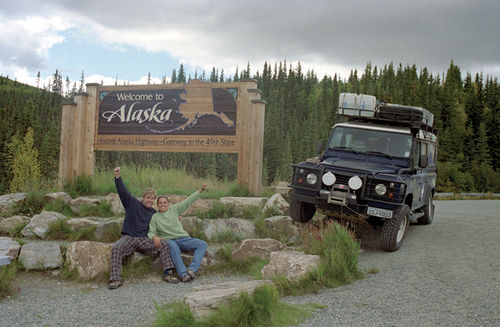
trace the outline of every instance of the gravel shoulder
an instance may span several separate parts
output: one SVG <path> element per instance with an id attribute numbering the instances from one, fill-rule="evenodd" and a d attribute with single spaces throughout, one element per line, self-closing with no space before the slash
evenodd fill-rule
<path id="1" fill-rule="evenodd" d="M 500 201 L 496 200 L 478 201 L 435 201 L 436 213 L 434 222 L 428 226 L 411 225 L 403 246 L 398 252 L 386 253 L 378 248 L 378 232 L 367 229 L 360 230 L 363 240 L 363 249 L 359 259 L 359 265 L 362 270 L 374 268 L 379 272 L 349 285 L 334 289 L 324 290 L 318 294 L 285 298 L 290 303 L 317 303 L 326 307 L 316 311 L 302 326 L 500 326 Z M 143 326 L 152 323 L 156 311 L 154 302 L 162 303 L 182 300 L 184 295 L 194 286 L 232 280 L 245 280 L 245 277 L 233 276 L 225 278 L 214 276 L 203 276 L 188 284 L 168 284 L 161 281 L 159 273 L 138 281 L 126 281 L 123 287 L 113 291 L 108 290 L 105 283 L 81 283 L 57 280 L 39 273 L 20 274 L 16 282 L 22 291 L 15 299 L 0 301 L 0 326 Z"/>

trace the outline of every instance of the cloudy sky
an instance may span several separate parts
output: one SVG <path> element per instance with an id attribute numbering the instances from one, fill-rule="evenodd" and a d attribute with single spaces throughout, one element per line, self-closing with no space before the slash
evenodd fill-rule
<path id="1" fill-rule="evenodd" d="M 337 74 L 346 79 L 351 69 L 363 70 L 367 62 L 380 67 L 390 63 L 416 65 L 418 70 L 426 66 L 434 74 L 445 73 L 452 59 L 462 71 L 500 77 L 500 0 L 352 0 L 348 1 L 332 0 L 265 0 L 242 1 L 192 0 L 0 0 L 0 74 L 33 85 L 38 71 L 45 82 L 58 69 L 63 77 L 78 82 L 84 69 L 87 82 L 102 82 L 113 85 L 116 78 L 134 83 L 145 83 L 148 71 L 157 83 L 183 62 L 188 74 L 205 70 L 208 75 L 213 67 L 233 75 L 237 67 L 244 68 L 250 63 L 251 73 L 261 70 L 265 61 L 273 63 L 285 60 L 295 66 L 299 60 L 304 70 L 313 69 L 320 76 Z"/>

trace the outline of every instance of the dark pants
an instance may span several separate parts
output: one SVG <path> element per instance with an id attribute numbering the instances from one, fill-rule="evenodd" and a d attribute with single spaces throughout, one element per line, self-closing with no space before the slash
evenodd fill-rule
<path id="1" fill-rule="evenodd" d="M 135 250 L 146 255 L 155 255 L 159 254 L 162 263 L 163 271 L 174 268 L 169 249 L 168 241 L 161 239 L 161 246 L 159 249 L 155 247 L 153 241 L 146 237 L 132 237 L 124 234 L 114 245 L 111 252 L 111 266 L 110 281 L 117 280 L 121 280 L 122 261 L 124 257 L 131 255 Z"/>

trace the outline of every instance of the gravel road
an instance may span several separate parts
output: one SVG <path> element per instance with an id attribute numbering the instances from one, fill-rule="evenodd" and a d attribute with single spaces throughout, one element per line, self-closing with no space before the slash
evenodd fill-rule
<path id="1" fill-rule="evenodd" d="M 334 289 L 325 290 L 318 294 L 285 298 L 292 303 L 314 303 L 324 305 L 300 326 L 500 326 L 500 200 L 471 201 L 435 201 L 436 213 L 434 222 L 428 226 L 411 225 L 403 246 L 398 252 L 386 253 L 378 248 L 378 233 L 370 230 L 362 230 L 363 242 L 363 251 L 360 255 L 359 265 L 362 270 L 376 268 L 378 272 L 352 284 Z M 62 281 L 36 273 L 20 274 L 16 284 L 23 290 L 15 299 L 0 301 L 0 326 L 142 326 L 152 323 L 155 311 L 154 302 L 180 301 L 192 286 L 231 280 L 238 280 L 244 277 L 202 277 L 189 284 L 172 285 L 162 282 L 158 276 L 151 276 L 141 281 L 127 282 L 119 290 L 107 291 L 105 283 L 81 283 Z"/>

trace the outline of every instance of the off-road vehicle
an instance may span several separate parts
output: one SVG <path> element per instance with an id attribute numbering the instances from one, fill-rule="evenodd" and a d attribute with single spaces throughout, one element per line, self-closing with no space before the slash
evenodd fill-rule
<path id="1" fill-rule="evenodd" d="M 396 251 L 402 246 L 410 221 L 426 225 L 432 222 L 434 214 L 433 198 L 436 182 L 437 131 L 433 129 L 433 114 L 424 108 L 387 103 L 377 100 L 374 96 L 340 93 L 338 112 L 340 122 L 334 125 L 327 146 L 318 148 L 321 157 L 292 165 L 294 171 L 292 183 L 290 213 L 294 221 L 307 222 L 318 212 L 331 217 L 370 223 L 373 227 L 381 226 L 381 246 L 386 251 Z"/>

